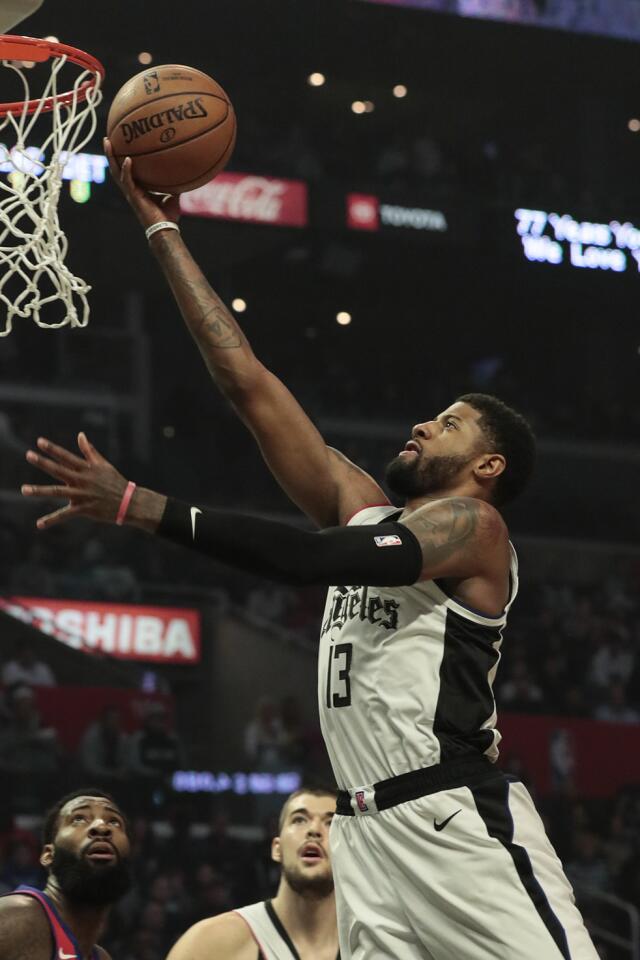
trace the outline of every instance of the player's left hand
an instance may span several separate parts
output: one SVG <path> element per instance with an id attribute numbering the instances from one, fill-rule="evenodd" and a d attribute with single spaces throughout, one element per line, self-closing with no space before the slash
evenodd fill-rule
<path id="1" fill-rule="evenodd" d="M 81 516 L 104 522 L 115 522 L 120 504 L 127 485 L 126 479 L 97 450 L 88 440 L 84 433 L 78 433 L 79 456 L 45 438 L 39 438 L 37 442 L 39 452 L 29 450 L 26 455 L 27 461 L 58 481 L 56 485 L 40 485 L 24 484 L 21 488 L 22 494 L 27 497 L 63 499 L 69 500 L 67 505 L 39 518 L 36 525 L 42 530 L 75 517 Z"/>

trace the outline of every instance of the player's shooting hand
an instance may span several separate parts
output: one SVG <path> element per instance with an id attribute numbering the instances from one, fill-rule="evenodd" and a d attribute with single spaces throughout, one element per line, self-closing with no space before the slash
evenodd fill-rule
<path id="1" fill-rule="evenodd" d="M 40 485 L 24 484 L 20 489 L 24 496 L 45 499 L 67 499 L 67 505 L 39 518 L 36 526 L 42 530 L 75 517 L 81 516 L 104 522 L 114 522 L 127 484 L 125 478 L 90 443 L 83 432 L 78 437 L 79 456 L 44 438 L 39 438 L 37 444 L 39 452 L 28 450 L 26 460 L 59 482 L 54 485 Z"/>
<path id="2" fill-rule="evenodd" d="M 177 196 L 154 194 L 150 193 L 135 182 L 134 175 L 134 166 L 131 157 L 124 158 L 121 168 L 115 158 L 110 141 L 105 137 L 104 147 L 112 177 L 129 203 L 143 227 L 146 228 L 157 222 L 164 220 L 178 222 L 180 214 L 179 200 Z"/>

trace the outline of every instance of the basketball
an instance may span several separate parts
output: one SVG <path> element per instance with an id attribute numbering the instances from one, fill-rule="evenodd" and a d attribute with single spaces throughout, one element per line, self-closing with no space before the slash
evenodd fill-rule
<path id="1" fill-rule="evenodd" d="M 120 88 L 111 105 L 107 122 L 107 132 L 118 164 L 128 155 L 133 159 L 133 173 L 136 181 L 146 188 L 154 191 L 177 194 L 191 190 L 209 181 L 224 168 L 231 156 L 236 140 L 236 122 L 234 110 L 228 96 L 215 80 L 197 69 L 181 65 L 164 65 L 139 72 Z"/>

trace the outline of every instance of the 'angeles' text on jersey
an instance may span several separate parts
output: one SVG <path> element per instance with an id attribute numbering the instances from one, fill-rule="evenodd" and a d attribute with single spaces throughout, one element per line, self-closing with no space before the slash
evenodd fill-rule
<path id="1" fill-rule="evenodd" d="M 318 691 L 321 726 L 339 788 L 375 782 L 455 758 L 480 753 L 495 761 L 500 735 L 495 727 L 497 718 L 492 690 L 508 611 L 518 589 L 517 560 L 512 547 L 510 599 L 502 617 L 486 617 L 449 598 L 435 581 L 425 581 L 410 587 L 394 588 L 342 585 L 329 588 L 320 637 Z M 376 524 L 398 512 L 395 507 L 375 507 L 363 509 L 350 521 L 351 525 Z"/>

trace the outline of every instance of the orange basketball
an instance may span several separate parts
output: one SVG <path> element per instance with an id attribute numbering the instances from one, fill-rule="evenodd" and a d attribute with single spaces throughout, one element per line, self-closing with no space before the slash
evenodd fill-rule
<path id="1" fill-rule="evenodd" d="M 112 144 L 115 157 L 120 164 L 126 156 L 132 157 L 134 178 L 143 186 L 154 191 L 176 194 L 191 190 L 209 181 L 224 168 L 231 156 L 236 140 L 236 120 L 233 107 L 226 93 L 213 79 L 197 69 L 180 65 L 164 65 L 143 71 L 131 78 L 117 93 L 111 105 L 107 121 L 107 133 Z"/>

